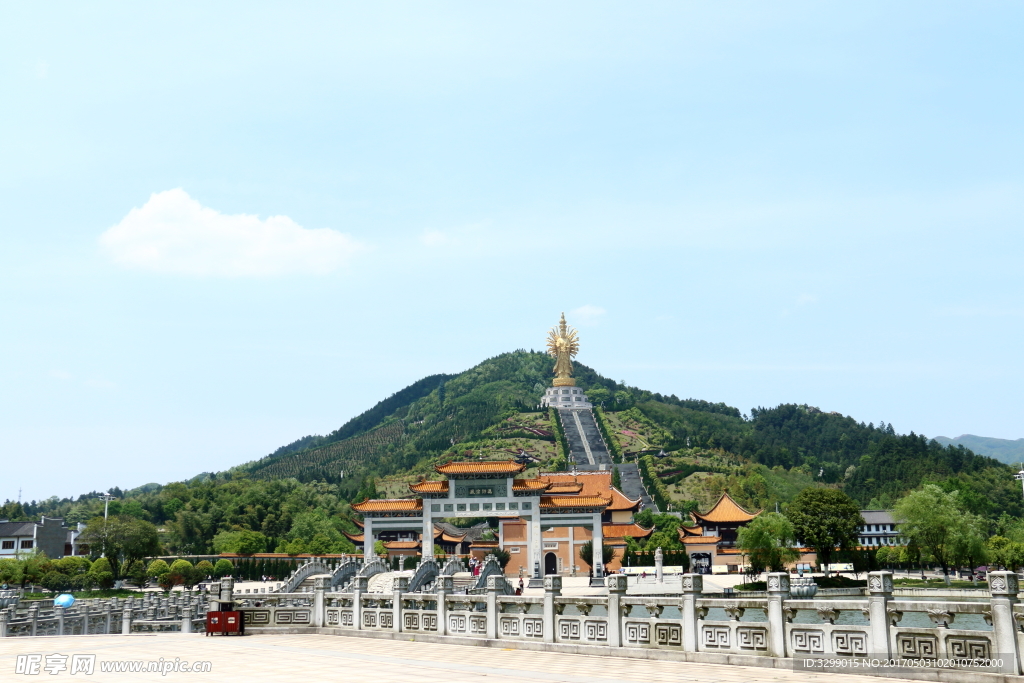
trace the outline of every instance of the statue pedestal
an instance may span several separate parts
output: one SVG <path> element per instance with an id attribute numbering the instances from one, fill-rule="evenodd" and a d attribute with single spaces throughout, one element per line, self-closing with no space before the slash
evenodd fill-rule
<path id="1" fill-rule="evenodd" d="M 572 386 L 555 386 L 547 389 L 541 400 L 541 405 L 544 407 L 571 409 L 575 408 L 580 409 L 592 409 L 592 406 L 583 390 L 578 387 Z"/>

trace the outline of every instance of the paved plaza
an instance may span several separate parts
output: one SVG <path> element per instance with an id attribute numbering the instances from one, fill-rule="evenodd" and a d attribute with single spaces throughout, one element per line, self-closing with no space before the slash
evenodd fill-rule
<path id="1" fill-rule="evenodd" d="M 587 683 L 718 683 L 777 682 L 879 683 L 884 678 L 709 664 L 682 663 L 417 642 L 320 635 L 296 635 L 204 636 L 200 634 L 143 634 L 128 636 L 83 636 L 0 639 L 0 681 L 96 680 L 107 681 L 207 680 L 221 683 L 301 681 L 351 681 L 441 683 L 471 682 L 510 683 L 529 681 Z M 36 675 L 16 675 L 17 655 L 55 655 L 97 654 L 94 675 L 40 672 Z M 100 662 L 118 660 L 160 660 L 211 661 L 211 673 L 101 673 Z"/>

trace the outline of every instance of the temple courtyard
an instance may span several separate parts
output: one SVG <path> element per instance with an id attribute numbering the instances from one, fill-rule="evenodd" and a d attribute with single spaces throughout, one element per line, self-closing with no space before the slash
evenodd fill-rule
<path id="1" fill-rule="evenodd" d="M 454 683 L 461 681 L 487 681 L 498 683 L 529 681 L 588 683 L 614 682 L 675 683 L 694 681 L 705 683 L 789 682 L 874 683 L 888 679 L 876 677 L 711 664 L 687 663 L 485 647 L 325 635 L 249 635 L 242 637 L 171 634 L 16 638 L 0 639 L 0 681 L 61 679 L 106 681 L 207 680 L 220 683 L 347 680 L 381 682 Z M 81 672 L 72 676 L 68 670 L 52 674 L 42 669 L 36 674 L 16 674 L 18 655 L 42 655 L 41 667 L 46 665 L 46 655 L 96 654 L 96 669 L 91 676 Z M 189 662 L 208 661 L 213 665 L 209 673 L 173 672 L 101 673 L 99 663 L 120 660 L 161 660 L 169 663 L 178 658 Z"/>

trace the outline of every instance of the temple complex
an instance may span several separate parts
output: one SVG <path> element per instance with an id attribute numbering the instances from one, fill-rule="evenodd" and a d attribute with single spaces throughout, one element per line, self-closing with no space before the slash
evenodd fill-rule
<path id="1" fill-rule="evenodd" d="M 544 574 L 590 573 L 595 580 L 600 580 L 607 569 L 616 569 L 626 544 L 626 537 L 644 538 L 652 532 L 633 523 L 633 513 L 639 509 L 640 501 L 630 499 L 611 484 L 611 472 L 546 473 L 532 479 L 518 478 L 526 467 L 512 460 L 495 461 L 451 462 L 435 466 L 435 471 L 447 479 L 413 483 L 409 488 L 416 498 L 366 500 L 352 505 L 352 509 L 363 516 L 363 534 L 349 534 L 349 538 L 362 546 L 368 562 L 374 557 L 374 541 L 382 540 L 389 556 L 417 555 L 433 556 L 435 544 L 448 553 L 486 554 L 488 549 L 501 547 L 512 555 L 505 572 L 538 579 Z M 498 538 L 484 541 L 480 534 L 445 523 L 445 519 L 495 517 L 499 519 Z M 604 567 L 600 551 L 602 542 L 620 550 L 609 567 Z M 592 540 L 594 551 L 591 563 L 581 562 L 578 547 Z"/>
<path id="2" fill-rule="evenodd" d="M 690 553 L 691 571 L 699 573 L 730 573 L 742 570 L 743 557 L 736 545 L 738 529 L 759 515 L 761 511 L 751 513 L 736 503 L 727 492 L 723 494 L 707 513 L 690 512 L 692 524 L 679 527 L 678 532 L 680 540 Z"/>

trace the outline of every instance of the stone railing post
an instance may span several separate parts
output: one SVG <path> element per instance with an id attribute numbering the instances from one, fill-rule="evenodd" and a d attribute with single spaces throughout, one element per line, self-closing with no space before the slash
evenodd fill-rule
<path id="1" fill-rule="evenodd" d="M 486 637 L 493 640 L 497 638 L 498 613 L 499 607 L 497 600 L 499 591 L 504 592 L 505 584 L 505 579 L 503 575 L 492 575 L 487 577 L 486 628 Z"/>
<path id="2" fill-rule="evenodd" d="M 562 589 L 562 580 L 560 576 L 554 575 L 546 575 L 544 579 L 543 624 L 543 641 L 551 643 L 555 641 L 555 598 L 559 597 Z"/>
<path id="3" fill-rule="evenodd" d="M 698 651 L 699 633 L 699 620 L 696 600 L 701 596 L 703 589 L 703 579 L 701 574 L 684 574 L 681 579 L 682 595 L 680 609 L 682 624 L 682 644 L 684 651 L 694 652 Z"/>
<path id="4" fill-rule="evenodd" d="M 108 601 L 105 605 L 105 619 L 104 634 L 110 634 L 112 625 L 112 615 L 113 607 L 112 602 Z"/>
<path id="5" fill-rule="evenodd" d="M 403 627 L 402 623 L 403 615 L 403 594 L 408 591 L 409 578 L 405 577 L 399 577 L 394 581 L 393 590 L 393 631 L 401 633 Z"/>
<path id="6" fill-rule="evenodd" d="M 64 636 L 65 608 L 60 606 L 56 606 L 54 610 L 56 615 L 57 623 L 57 636 Z"/>
<path id="7" fill-rule="evenodd" d="M 357 630 L 362 630 L 363 626 L 363 620 L 362 616 L 363 612 L 363 597 L 368 589 L 368 577 L 357 577 L 353 580 L 353 628 Z"/>
<path id="8" fill-rule="evenodd" d="M 447 609 L 446 598 L 454 589 L 453 578 L 447 575 L 443 575 L 438 577 L 436 581 L 437 593 L 437 635 L 447 635 Z"/>
<path id="9" fill-rule="evenodd" d="M 190 606 L 181 607 L 181 633 L 192 633 L 192 610 Z"/>
<path id="10" fill-rule="evenodd" d="M 33 604 L 29 609 L 28 615 L 31 625 L 31 630 L 30 632 L 32 636 L 37 636 L 38 618 L 38 605 Z"/>
<path id="11" fill-rule="evenodd" d="M 656 548 L 655 557 L 655 567 L 656 581 L 659 585 L 664 582 L 663 573 L 663 552 L 660 546 Z"/>
<path id="12" fill-rule="evenodd" d="M 790 578 L 788 573 L 768 573 L 767 579 L 768 628 L 769 643 L 769 655 L 776 657 L 786 657 L 785 616 L 783 611 L 784 601 L 790 597 Z"/>
<path id="13" fill-rule="evenodd" d="M 1 610 L 0 611 L 0 638 L 8 637 L 7 636 L 8 621 L 10 612 L 10 608 L 6 608 Z"/>
<path id="14" fill-rule="evenodd" d="M 122 635 L 128 635 L 131 633 L 132 609 L 129 605 L 125 605 L 122 609 L 122 618 L 121 631 Z"/>
<path id="15" fill-rule="evenodd" d="M 1000 672 L 1016 675 L 1021 673 L 1021 667 L 1013 608 L 1016 602 L 1019 588 L 1017 575 L 1013 572 L 1005 571 L 995 571 L 988 574 L 988 581 L 991 598 L 991 614 L 995 645 L 992 658 L 1004 660 Z"/>
<path id="16" fill-rule="evenodd" d="M 622 647 L 622 596 L 626 593 L 628 586 L 627 576 L 620 574 L 607 575 L 605 582 L 608 589 L 607 608 L 607 643 L 609 647 Z"/>
<path id="17" fill-rule="evenodd" d="M 219 600 L 222 602 L 229 602 L 233 601 L 233 590 L 234 582 L 233 577 L 229 576 L 221 577 L 220 584 L 220 593 Z"/>
<path id="18" fill-rule="evenodd" d="M 889 633 L 889 618 L 887 613 L 888 603 L 892 600 L 893 586 L 893 576 L 891 572 L 883 571 L 869 572 L 868 579 L 869 603 L 868 607 L 869 623 L 869 628 L 871 636 L 871 656 L 886 659 L 890 658 L 892 653 L 891 641 Z"/>
<path id="19" fill-rule="evenodd" d="M 315 627 L 322 627 L 325 623 L 325 593 L 327 586 L 328 579 L 325 577 L 315 577 L 314 582 L 313 613 L 312 625 Z"/>

